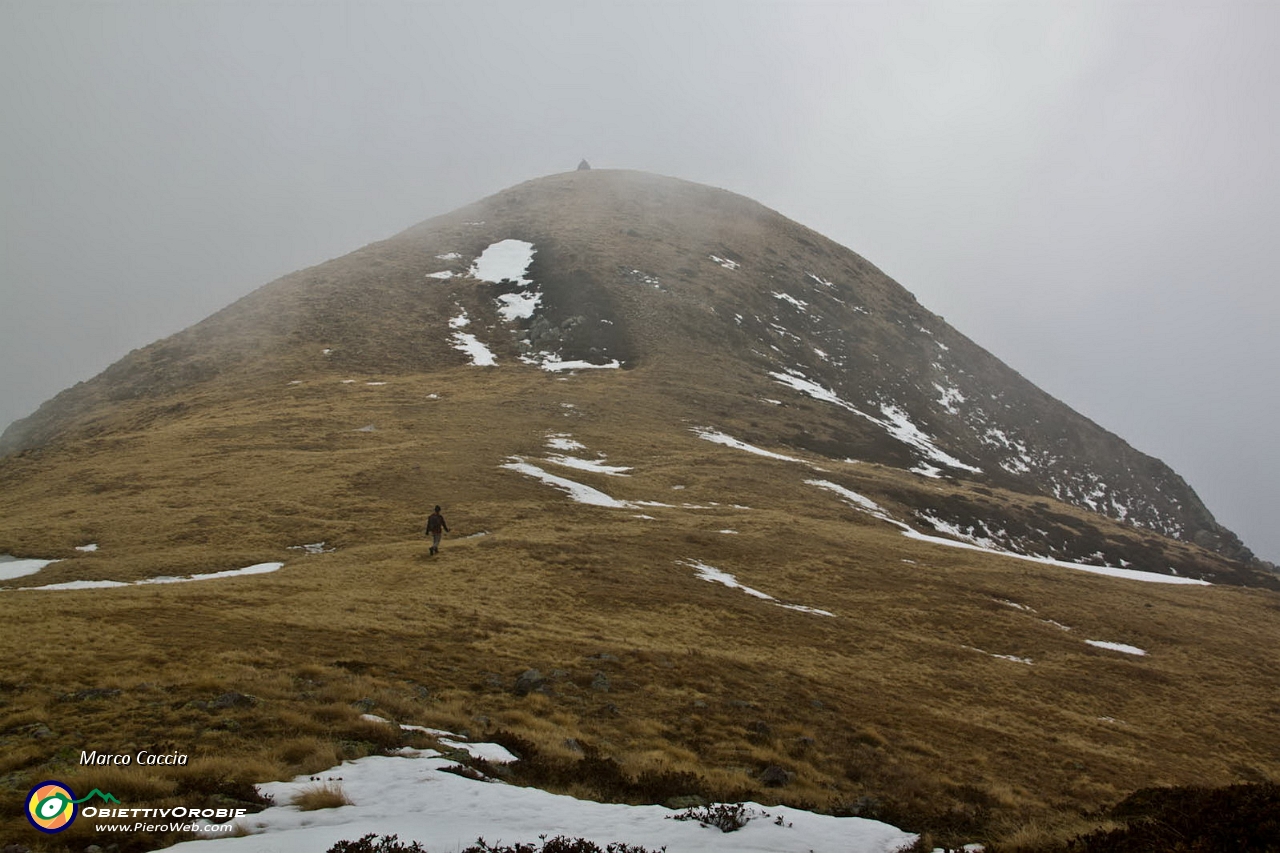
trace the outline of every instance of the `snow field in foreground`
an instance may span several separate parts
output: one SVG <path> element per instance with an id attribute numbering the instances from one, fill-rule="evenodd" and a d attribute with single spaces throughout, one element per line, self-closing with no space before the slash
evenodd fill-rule
<path id="1" fill-rule="evenodd" d="M 668 819 L 679 812 L 660 806 L 634 806 L 598 803 L 497 782 L 477 781 L 442 771 L 453 763 L 433 750 L 404 749 L 391 756 L 372 756 L 345 763 L 317 776 L 340 786 L 353 805 L 303 812 L 291 805 L 279 805 L 239 820 L 253 835 L 186 842 L 166 849 L 180 853 L 276 853 L 283 850 L 322 853 L 339 840 L 355 840 L 367 834 L 398 835 L 401 842 L 418 841 L 431 853 L 455 853 L 483 836 L 488 843 L 536 843 L 539 835 L 582 837 L 601 845 L 618 841 L 658 850 L 664 845 L 669 853 L 733 852 L 743 853 L 889 853 L 913 842 L 917 837 L 887 824 L 861 818 L 836 818 L 790 808 L 747 804 L 753 811 L 762 813 L 737 832 L 727 833 L 692 822 Z M 300 776 L 291 781 L 263 784 L 258 789 L 281 804 L 288 804 L 297 793 L 317 785 L 310 776 Z M 466 744 L 481 750 L 485 744 Z"/>

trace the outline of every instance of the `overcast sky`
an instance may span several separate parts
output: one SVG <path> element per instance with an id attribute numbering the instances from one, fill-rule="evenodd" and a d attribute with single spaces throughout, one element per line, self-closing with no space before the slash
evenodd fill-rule
<path id="1" fill-rule="evenodd" d="M 517 2 L 0 2 L 0 426 L 25 415 L 67 385 L 89 378 L 132 349 L 182 329 L 277 276 L 337 256 L 523 180 L 573 168 L 584 155 L 596 166 L 641 169 L 711 184 L 750 196 L 862 253 L 960 330 L 1052 394 L 1183 474 L 1220 519 L 1265 559 L 1280 560 L 1280 454 L 1277 443 L 1280 296 L 1274 258 L 1280 232 L 1280 2 L 1101 3 Z"/>

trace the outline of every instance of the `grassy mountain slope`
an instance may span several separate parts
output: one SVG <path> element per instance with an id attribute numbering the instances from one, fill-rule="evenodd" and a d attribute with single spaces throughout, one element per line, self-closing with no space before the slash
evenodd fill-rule
<path id="1" fill-rule="evenodd" d="M 62 559 L 34 575 L 1 582 L 0 733 L 1 837 L 28 832 L 19 814 L 27 787 L 48 777 L 112 791 L 133 804 L 243 798 L 245 783 L 310 771 L 414 737 L 358 718 L 365 709 L 399 721 L 508 738 L 530 757 L 515 777 L 595 797 L 749 797 L 881 816 L 955 840 L 1012 836 L 1029 824 L 1051 825 L 1151 784 L 1253 782 L 1276 777 L 1279 601 L 1244 564 L 1195 544 L 1061 500 L 1028 472 L 1006 471 L 956 399 L 953 416 L 915 374 L 972 346 L 859 259 L 738 196 L 646 176 L 589 172 L 537 181 L 266 287 L 194 328 L 143 350 L 56 399 L 5 437 L 13 451 L 0 461 L 0 553 Z M 909 538 L 887 518 L 1036 550 L 1251 585 L 1176 585 L 1112 577 Z M 524 323 L 504 323 L 494 300 L 515 285 L 424 277 L 447 268 L 460 273 L 493 241 L 530 240 L 543 306 Z M 892 387 L 897 404 L 957 461 L 984 469 L 930 477 L 906 470 L 928 461 L 871 419 Z M 191 766 L 147 771 L 78 768 L 79 750 L 132 751 L 148 746 L 190 753 Z M 123 581 L 224 570 L 283 560 L 280 572 L 232 579 L 80 590 L 14 589 L 85 580 Z M 998 373 L 1002 395 L 1057 405 L 977 355 L 947 373 L 968 401 Z M 463 311 L 499 364 L 476 368 L 455 346 L 449 321 Z M 895 362 L 876 369 L 853 322 L 897 311 L 934 330 L 929 336 L 888 321 L 862 329 Z M 773 250 L 822 290 L 743 277 Z M 512 466 L 520 463 L 597 490 L 622 505 L 587 505 Z M 453 529 L 439 558 L 428 558 L 420 525 L 438 501 Z M 626 367 L 555 374 L 519 360 L 542 353 Z M 781 383 L 789 367 L 864 414 Z M 813 313 L 828 289 L 853 315 L 845 326 Z M 1068 430 L 1142 463 L 1077 415 Z M 580 469 L 562 457 L 630 468 L 623 477 Z M 698 433 L 728 435 L 776 457 L 708 441 Z M 711 568 L 772 599 L 699 577 Z M 1157 482 L 1172 490 L 1177 477 L 1151 460 Z M 1023 421 L 1011 414 L 997 426 L 1009 438 Z M 876 502 L 878 515 L 832 485 Z M 828 254 L 799 254 L 802 239 Z M 709 205 L 730 217 L 693 216 Z"/>

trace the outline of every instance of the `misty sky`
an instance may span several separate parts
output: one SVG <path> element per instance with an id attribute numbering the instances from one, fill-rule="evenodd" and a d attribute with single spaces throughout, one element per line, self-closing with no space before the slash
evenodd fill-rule
<path id="1" fill-rule="evenodd" d="M 573 168 L 584 155 L 597 167 L 636 168 L 719 186 L 753 198 L 855 250 L 895 278 L 924 304 L 1038 385 L 1184 475 L 1218 517 L 1264 558 L 1280 561 L 1279 340 L 1280 302 L 1273 255 L 1280 236 L 1280 2 L 1139 3 L 475 2 L 0 2 L 0 427 L 136 348 L 186 327 L 277 276 L 326 260 L 521 181 Z"/>

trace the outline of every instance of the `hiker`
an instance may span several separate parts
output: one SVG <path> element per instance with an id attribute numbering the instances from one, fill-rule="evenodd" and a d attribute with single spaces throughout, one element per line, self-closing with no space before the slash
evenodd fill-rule
<path id="1" fill-rule="evenodd" d="M 448 532 L 449 529 L 441 513 L 441 507 L 436 505 L 432 514 L 428 517 L 426 527 L 426 534 L 432 537 L 432 545 L 429 552 L 432 556 L 438 553 L 441 537 L 443 532 Z"/>

